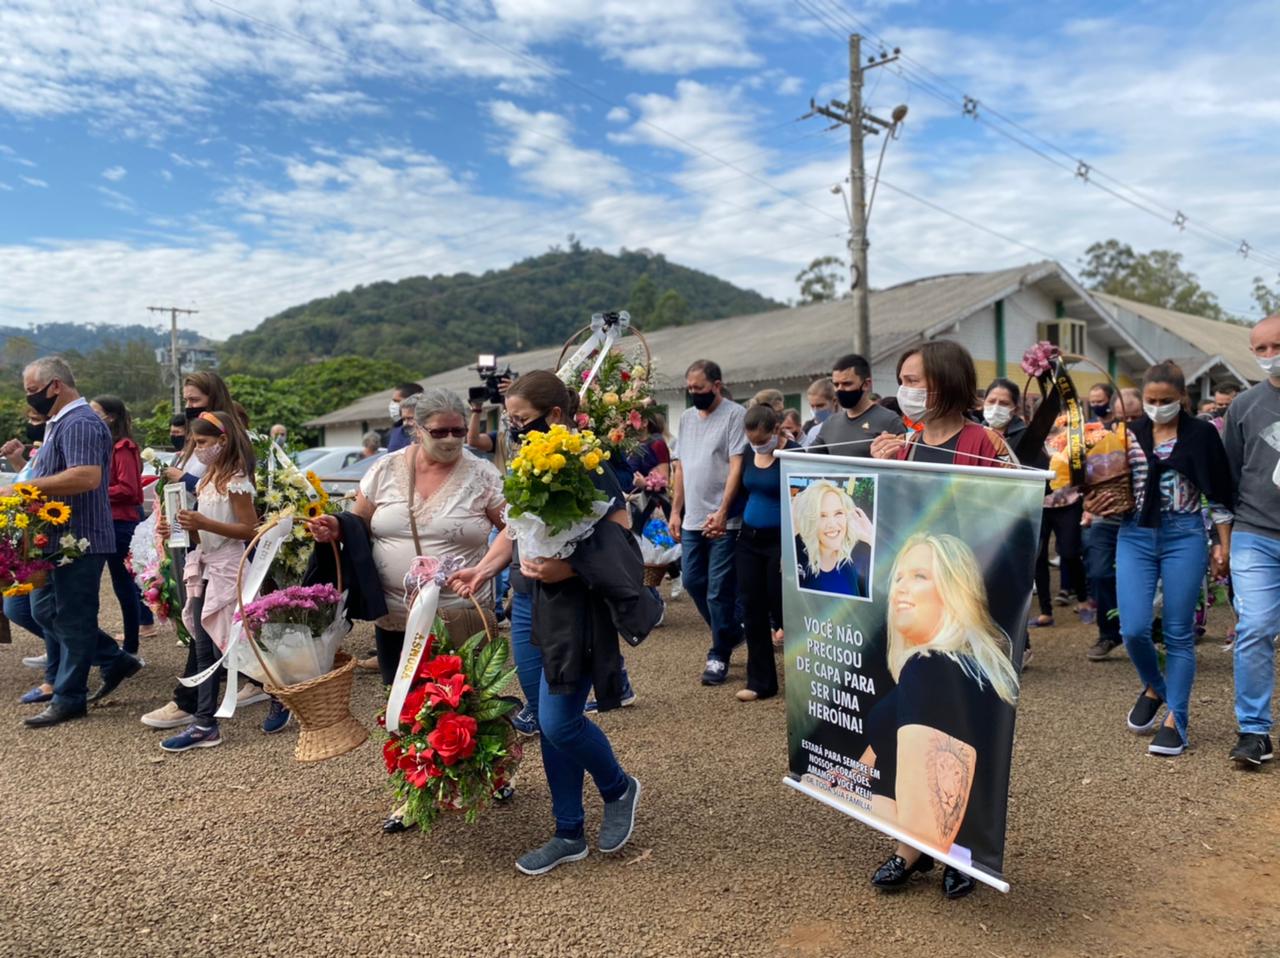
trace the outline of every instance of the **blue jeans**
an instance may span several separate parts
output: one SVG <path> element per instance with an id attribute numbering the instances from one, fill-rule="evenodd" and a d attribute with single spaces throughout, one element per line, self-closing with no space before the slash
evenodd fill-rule
<path id="1" fill-rule="evenodd" d="M 50 576 L 50 586 L 32 593 L 32 613 L 47 635 L 52 637 L 59 646 L 60 660 L 54 684 L 54 704 L 76 712 L 86 707 L 88 674 L 94 664 L 106 670 L 115 667 L 124 653 L 112 638 L 98 627 L 99 588 L 106 555 L 91 554 L 54 569 Z"/>
<path id="2" fill-rule="evenodd" d="M 1244 532 L 1235 532 L 1232 537 L 1230 561 L 1235 592 L 1234 604 L 1238 619 L 1236 638 L 1233 646 L 1236 719 L 1240 733 L 1269 734 L 1272 728 L 1271 705 L 1275 673 L 1275 638 L 1280 628 L 1280 540 Z"/>
<path id="3" fill-rule="evenodd" d="M 585 773 L 590 772 L 604 802 L 615 801 L 623 795 L 629 783 L 628 777 L 616 759 L 608 739 L 600 728 L 584 716 L 583 711 L 591 686 L 590 677 L 584 677 L 573 693 L 551 695 L 544 675 L 540 681 L 538 701 L 542 759 L 552 799 L 552 809 L 558 836 L 575 839 L 582 837 L 584 821 L 583 789 Z"/>
<path id="4" fill-rule="evenodd" d="M 542 674 L 542 661 L 540 649 L 532 644 L 531 637 L 533 603 L 531 594 L 513 591 L 512 598 L 510 630 L 512 653 L 517 673 L 517 677 L 528 706 L 536 717 L 538 712 Z"/>
<path id="5" fill-rule="evenodd" d="M 1086 572 L 1089 580 L 1091 593 L 1096 605 L 1097 625 L 1100 638 L 1120 640 L 1120 630 L 1117 608 L 1116 565 L 1117 540 L 1120 526 L 1115 522 L 1096 519 L 1089 527 L 1083 530 Z"/>
<path id="6" fill-rule="evenodd" d="M 504 566 L 494 578 L 494 612 L 497 620 L 501 621 L 505 613 L 505 602 L 509 589 L 509 567 Z M 501 532 L 495 527 L 489 535 L 488 542 L 490 546 Z"/>
<path id="7" fill-rule="evenodd" d="M 732 651 L 741 639 L 741 621 L 737 616 L 736 557 L 738 530 L 730 530 L 720 538 L 705 538 L 701 532 L 682 528 L 682 579 L 685 588 L 711 630 L 712 644 L 707 657 L 726 663 L 730 661 Z"/>
<path id="8" fill-rule="evenodd" d="M 52 686 L 56 677 L 60 655 L 57 643 L 48 636 L 34 618 L 32 610 L 32 600 L 37 593 L 33 592 L 27 595 L 16 596 L 3 599 L 3 609 L 5 617 L 43 641 L 47 660 L 44 675 L 44 683 Z"/>
<path id="9" fill-rule="evenodd" d="M 1208 547 L 1202 518 L 1199 512 L 1192 514 L 1162 513 L 1159 528 L 1143 528 L 1134 520 L 1125 521 L 1118 533 L 1116 574 L 1121 628 L 1124 644 L 1142 682 L 1167 703 L 1184 743 L 1187 739 L 1189 697 L 1196 670 L 1194 616 L 1202 582 L 1207 571 Z M 1153 606 L 1159 580 L 1163 582 L 1163 634 L 1166 662 L 1165 675 L 1161 673 L 1152 634 Z"/>

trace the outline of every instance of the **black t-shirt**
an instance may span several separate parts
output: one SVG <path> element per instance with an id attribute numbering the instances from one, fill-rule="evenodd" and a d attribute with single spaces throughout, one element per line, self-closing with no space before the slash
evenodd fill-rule
<path id="1" fill-rule="evenodd" d="M 614 470 L 606 467 L 602 474 L 594 473 L 590 477 L 598 490 L 604 492 L 610 499 L 610 509 L 600 521 L 608 521 L 608 516 L 614 512 L 627 509 L 626 499 Z M 529 594 L 533 591 L 530 581 L 521 573 L 518 544 L 514 544 L 509 572 L 509 581 L 512 589 L 523 594 Z"/>
<path id="2" fill-rule="evenodd" d="M 972 746 L 976 754 L 973 780 L 963 821 L 954 843 L 1000 866 L 1001 837 L 1006 814 L 1009 754 L 999 743 L 1012 732 L 1013 708 L 998 697 L 988 680 L 981 683 L 969 673 L 975 670 L 944 654 L 913 655 L 902 668 L 894 695 L 896 702 L 895 747 L 897 730 L 909 725 L 924 725 Z M 877 768 L 881 766 L 877 749 Z"/>
<path id="3" fill-rule="evenodd" d="M 954 464 L 956 451 L 962 430 L 948 440 L 936 446 L 926 444 L 920 437 L 910 443 L 908 459 L 912 461 L 934 463 L 946 465 Z"/>
<path id="4" fill-rule="evenodd" d="M 894 799 L 895 793 L 898 720 L 897 713 L 897 685 L 888 692 L 871 708 L 866 725 L 867 743 L 875 754 L 874 767 L 879 774 L 878 778 L 872 778 L 871 789 L 874 795 Z"/>

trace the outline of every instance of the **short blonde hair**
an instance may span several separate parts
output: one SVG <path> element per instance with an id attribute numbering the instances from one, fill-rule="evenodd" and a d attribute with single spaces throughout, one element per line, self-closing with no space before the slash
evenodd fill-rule
<path id="1" fill-rule="evenodd" d="M 896 683 L 904 666 L 913 655 L 943 654 L 951 658 L 980 686 L 989 684 L 1002 700 L 1013 706 L 1018 696 L 1019 678 L 1012 665 L 1009 638 L 990 615 L 985 584 L 975 555 L 967 544 L 955 536 L 918 533 L 907 539 L 896 557 L 890 574 L 889 587 L 891 593 L 903 558 L 916 546 L 927 545 L 931 551 L 934 582 L 943 606 L 943 619 L 935 635 L 927 643 L 909 645 L 895 626 L 893 616 L 889 615 L 887 661 L 892 677 Z"/>
<path id="2" fill-rule="evenodd" d="M 777 413 L 781 414 L 785 406 L 785 398 L 782 392 L 776 389 L 769 388 L 760 391 L 755 394 L 751 402 L 752 405 L 763 405 L 772 407 Z"/>
<path id="3" fill-rule="evenodd" d="M 820 572 L 820 529 L 822 500 L 829 493 L 837 496 L 847 515 L 845 533 L 840 542 L 841 563 L 851 562 L 853 550 L 860 540 L 854 530 L 852 519 L 856 507 L 853 500 L 844 489 L 829 480 L 821 479 L 812 482 L 794 498 L 793 511 L 795 531 L 805 547 L 808 570 L 813 576 Z"/>

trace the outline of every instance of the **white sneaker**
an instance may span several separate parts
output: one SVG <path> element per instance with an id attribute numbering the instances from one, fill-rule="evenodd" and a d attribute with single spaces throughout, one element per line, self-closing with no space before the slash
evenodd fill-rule
<path id="1" fill-rule="evenodd" d="M 239 688 L 236 699 L 236 707 L 242 707 L 268 701 L 271 697 L 260 687 L 250 683 L 246 683 Z"/>
<path id="2" fill-rule="evenodd" d="M 47 654 L 40 654 L 42 655 L 24 657 L 21 661 L 24 666 L 33 669 L 44 669 L 47 665 Z"/>
<path id="3" fill-rule="evenodd" d="M 180 709 L 174 702 L 170 701 L 163 706 L 142 716 L 140 722 L 150 727 L 160 729 L 184 728 L 194 722 L 194 716 Z"/>

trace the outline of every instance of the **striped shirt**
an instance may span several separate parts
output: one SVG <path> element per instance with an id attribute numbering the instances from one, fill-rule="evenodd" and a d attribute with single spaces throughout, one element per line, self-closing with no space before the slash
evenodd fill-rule
<path id="1" fill-rule="evenodd" d="M 1161 512 L 1180 514 L 1196 514 L 1202 510 L 1202 493 L 1191 480 L 1176 470 L 1167 470 L 1162 474 L 1160 482 Z M 1146 454 L 1131 430 L 1126 430 L 1128 441 L 1127 457 L 1130 469 L 1136 513 L 1141 514 L 1145 498 L 1145 491 L 1149 468 Z M 1234 520 L 1230 510 L 1222 504 L 1209 502 L 1209 511 L 1214 524 L 1228 524 Z M 1177 440 L 1175 438 L 1154 446 L 1153 452 L 1157 458 L 1166 459 L 1171 455 Z"/>
<path id="2" fill-rule="evenodd" d="M 31 479 L 37 487 L 41 478 L 52 476 L 77 466 L 97 466 L 101 471 L 100 486 L 87 492 L 64 497 L 72 512 L 70 525 L 53 529 L 51 538 L 55 541 L 67 532 L 89 541 L 88 554 L 110 554 L 116 552 L 115 537 L 108 492 L 113 441 L 105 424 L 84 399 L 80 398 L 66 406 L 48 422 L 45 439 L 36 458 Z"/>

